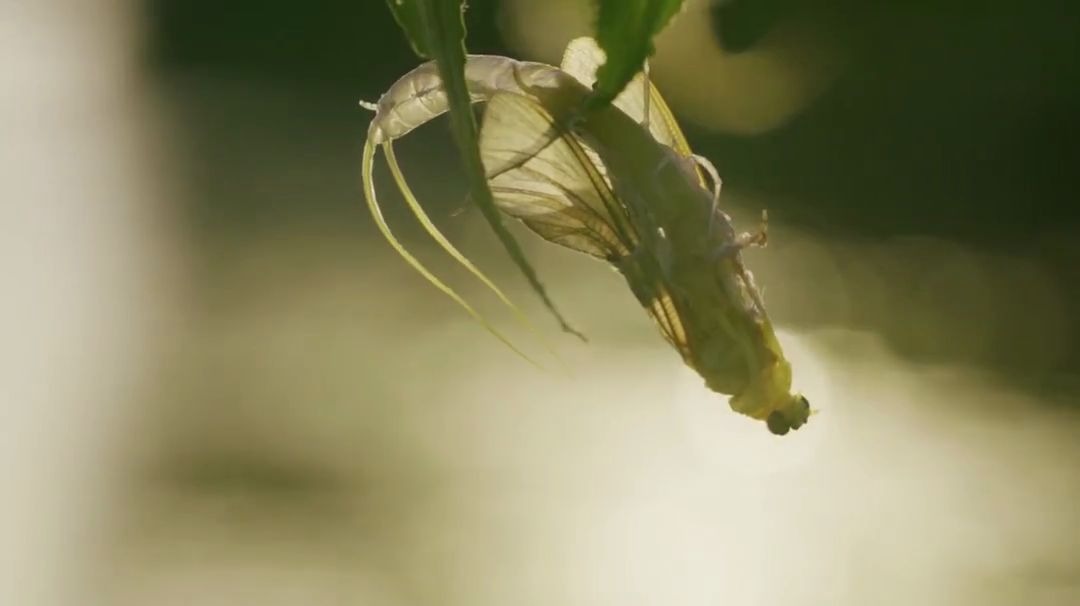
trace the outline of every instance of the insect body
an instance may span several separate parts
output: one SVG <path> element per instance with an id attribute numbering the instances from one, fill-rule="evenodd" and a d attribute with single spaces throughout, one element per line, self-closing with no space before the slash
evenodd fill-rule
<path id="1" fill-rule="evenodd" d="M 805 398 L 791 393 L 791 368 L 780 347 L 750 272 L 742 265 L 741 248 L 764 241 L 764 234 L 737 234 L 729 218 L 715 207 L 720 183 L 710 165 L 695 157 L 657 89 L 641 75 L 608 108 L 578 115 L 604 54 L 590 38 L 571 42 L 560 68 L 490 56 L 470 56 L 465 69 L 472 100 L 487 103 L 480 140 L 481 154 L 497 206 L 547 240 L 607 261 L 624 275 L 634 295 L 658 325 L 665 338 L 713 391 L 731 396 L 730 403 L 735 411 L 766 422 L 771 432 L 781 434 L 804 425 L 811 411 Z M 474 314 L 470 307 L 408 254 L 387 228 L 379 210 L 372 181 L 375 145 L 381 145 L 408 203 L 433 238 L 501 297 L 501 293 L 436 230 L 407 188 L 392 152 L 392 140 L 446 111 L 446 100 L 434 65 L 426 63 L 401 79 L 378 102 L 364 154 L 364 191 L 377 223 L 397 250 L 426 277 Z M 705 173 L 713 175 L 713 192 L 708 188 Z"/>

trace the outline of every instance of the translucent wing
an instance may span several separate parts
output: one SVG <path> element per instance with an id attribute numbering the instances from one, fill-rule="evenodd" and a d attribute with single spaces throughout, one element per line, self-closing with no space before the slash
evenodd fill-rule
<path id="1" fill-rule="evenodd" d="M 685 361 L 690 361 L 690 352 L 686 334 L 671 296 L 664 289 L 659 289 L 658 294 L 646 308 L 650 315 L 656 322 L 665 338 L 680 354 Z"/>
<path id="2" fill-rule="evenodd" d="M 494 96 L 487 105 L 480 139 L 481 155 L 497 205 L 506 213 L 520 219 L 530 228 L 549 241 L 610 261 L 626 255 L 634 248 L 637 238 L 632 232 L 625 213 L 596 158 L 587 153 L 583 144 L 571 133 L 561 132 L 557 139 L 533 155 L 527 155 L 539 139 L 556 127 L 553 118 L 535 100 L 508 92 Z"/>
<path id="3" fill-rule="evenodd" d="M 677 121 L 656 86 L 649 82 L 647 99 L 644 74 L 638 74 L 614 100 L 613 104 L 639 124 L 647 123 L 649 131 L 658 142 L 671 148 L 684 157 L 693 157 L 693 153 Z M 651 285 L 653 295 L 649 301 L 642 300 L 643 304 L 659 326 L 666 339 L 687 360 L 689 355 L 685 332 L 680 320 L 677 308 L 665 285 L 656 283 Z M 560 69 L 572 76 L 584 85 L 591 88 L 595 81 L 597 68 L 606 60 L 604 52 L 591 37 L 581 37 L 571 41 L 565 50 Z M 702 187 L 706 186 L 704 176 L 698 168 L 698 176 Z M 648 111 L 648 121 L 644 120 Z"/>
<path id="4" fill-rule="evenodd" d="M 547 240 L 612 262 L 625 275 L 638 299 L 657 323 L 666 339 L 686 358 L 689 351 L 684 330 L 669 290 L 658 272 L 643 271 L 637 264 L 637 231 L 616 195 L 598 154 L 572 133 L 562 131 L 557 139 L 532 156 L 528 155 L 538 139 L 557 127 L 549 113 L 534 100 L 517 94 L 500 94 L 491 99 L 486 109 L 480 140 L 481 154 L 496 203 L 506 213 L 520 219 L 531 229 Z"/>
<path id="5" fill-rule="evenodd" d="M 686 139 L 672 113 L 656 87 L 652 83 L 648 84 L 649 98 L 646 102 L 644 79 L 643 74 L 638 74 L 614 100 L 613 104 L 639 123 L 644 123 L 646 107 L 649 113 L 648 128 L 657 141 L 674 149 L 682 156 L 691 157 L 692 152 Z M 597 68 L 606 60 L 604 52 L 591 37 L 583 37 L 572 40 L 568 45 L 563 56 L 561 69 L 569 74 L 586 86 L 591 88 L 595 81 Z"/>

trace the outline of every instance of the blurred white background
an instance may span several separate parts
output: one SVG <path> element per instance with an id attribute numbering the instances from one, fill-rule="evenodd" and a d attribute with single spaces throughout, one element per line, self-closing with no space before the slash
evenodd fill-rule
<path id="1" fill-rule="evenodd" d="M 592 338 L 586 347 L 551 334 L 572 371 L 541 373 L 522 363 L 442 300 L 387 249 L 360 210 L 356 168 L 366 114 L 314 85 L 278 83 L 195 68 L 152 75 L 143 61 L 148 31 L 142 6 L 123 0 L 0 3 L 0 129 L 3 135 L 0 259 L 0 393 L 4 490 L 0 514 L 0 604 L 463 604 L 829 604 L 1067 605 L 1080 602 L 1080 426 L 1073 390 L 1036 390 L 971 362 L 1006 346 L 1037 365 L 1052 366 L 1066 354 L 1073 323 L 1054 275 L 1026 257 L 988 252 L 938 237 L 873 238 L 830 234 L 777 219 L 771 247 L 750 255 L 802 385 L 819 413 L 805 429 L 780 440 L 730 411 L 664 344 L 617 275 L 601 265 L 528 238 L 523 240 L 561 304 Z M 834 79 L 845 59 L 824 34 L 791 26 L 818 49 L 794 70 L 785 64 L 800 45 L 763 43 L 760 54 L 734 58 L 708 45 L 698 20 L 684 19 L 662 41 L 655 65 L 676 111 L 705 128 L 748 135 L 782 127 Z M 576 8 L 538 12 L 536 3 L 509 2 L 500 13 L 507 42 L 524 56 L 547 57 L 582 27 Z M 447 209 L 461 205 L 445 132 L 432 126 L 400 148 L 421 193 Z M 531 301 L 474 212 L 436 218 L 523 302 Z M 773 83 L 760 91 L 678 86 L 702 70 Z M 909 345 L 944 344 L 939 362 L 902 357 L 877 331 L 905 334 Z M 732 213 L 749 216 L 776 200 L 734 186 L 724 199 Z M 394 222 L 439 271 L 451 271 L 399 213 Z M 479 290 L 457 282 L 504 326 L 513 326 Z M 697 48 L 701 64 L 680 74 Z M 548 28 L 521 27 L 543 16 Z"/>
<path id="2" fill-rule="evenodd" d="M 0 604 L 86 604 L 100 587 L 102 550 L 115 533 L 115 507 L 130 458 L 124 453 L 138 413 L 133 398 L 154 366 L 158 337 L 177 287 L 170 260 L 174 235 L 164 221 L 172 189 L 167 186 L 153 102 L 135 67 L 140 36 L 130 3 L 51 0 L 24 2 L 8 0 L 0 5 L 0 133 L 0 230 L 0 289 L 0 403 L 3 407 L 0 452 L 4 488 L 0 508 Z"/>

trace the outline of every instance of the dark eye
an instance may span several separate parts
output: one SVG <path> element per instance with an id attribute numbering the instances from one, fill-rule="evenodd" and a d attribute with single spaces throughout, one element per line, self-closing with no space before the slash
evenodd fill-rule
<path id="1" fill-rule="evenodd" d="M 769 431 L 776 435 L 784 435 L 789 432 L 790 426 L 785 416 L 780 411 L 773 411 L 768 417 L 766 421 Z"/>
<path id="2" fill-rule="evenodd" d="M 810 406 L 808 401 L 804 396 L 800 395 L 798 397 L 801 404 L 804 409 L 804 410 L 809 411 Z"/>

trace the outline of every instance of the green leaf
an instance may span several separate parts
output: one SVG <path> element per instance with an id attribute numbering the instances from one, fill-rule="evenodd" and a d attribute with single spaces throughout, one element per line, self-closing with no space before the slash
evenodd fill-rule
<path id="1" fill-rule="evenodd" d="M 681 8 L 684 0 L 598 0 L 598 14 L 595 26 L 595 38 L 606 55 L 606 62 L 599 68 L 593 94 L 587 101 L 586 108 L 590 110 L 600 108 L 610 103 L 625 87 L 635 75 L 643 69 L 645 60 L 654 53 L 652 40 Z"/>
<path id="2" fill-rule="evenodd" d="M 507 252 L 564 330 L 580 336 L 565 320 L 554 305 L 519 245 L 503 223 L 488 184 L 479 149 L 476 123 L 472 110 L 464 70 L 466 60 L 464 14 L 464 3 L 460 0 L 387 0 L 392 13 L 403 29 L 415 52 L 421 57 L 435 60 L 448 100 L 452 130 L 469 183 L 471 199 L 475 202 Z"/>
<path id="3" fill-rule="evenodd" d="M 387 0 L 391 12 L 396 20 L 403 30 L 415 53 L 422 58 L 433 58 L 430 48 L 427 41 L 427 36 L 423 20 L 422 6 L 426 1 L 404 0 Z"/>

